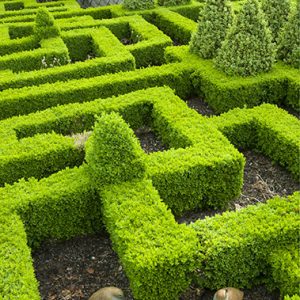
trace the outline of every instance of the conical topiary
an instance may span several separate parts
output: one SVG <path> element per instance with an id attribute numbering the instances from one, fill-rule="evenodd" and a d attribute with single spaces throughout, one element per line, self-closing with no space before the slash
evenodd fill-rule
<path id="1" fill-rule="evenodd" d="M 34 28 L 34 35 L 36 39 L 40 41 L 40 40 L 58 36 L 60 35 L 60 30 L 54 22 L 54 18 L 53 17 L 45 7 L 40 7 L 37 11 Z"/>
<path id="2" fill-rule="evenodd" d="M 124 0 L 123 4 L 124 8 L 131 10 L 138 10 L 149 9 L 154 8 L 154 0 Z"/>
<path id="3" fill-rule="evenodd" d="M 104 185 L 118 183 L 144 177 L 145 165 L 143 158 L 145 154 L 141 148 L 137 139 L 133 132 L 122 118 L 121 116 L 115 113 L 110 114 L 104 114 L 100 117 L 97 117 L 93 132 L 91 136 L 88 140 L 85 146 L 86 154 L 85 159 L 88 164 L 88 169 L 96 188 Z"/>
<path id="4" fill-rule="evenodd" d="M 244 5 L 235 20 L 233 25 L 230 29 L 215 60 L 215 66 L 229 75 L 248 76 L 269 71 L 272 67 L 275 60 L 275 46 L 272 42 L 272 38 L 270 30 L 267 26 L 260 4 L 257 0 L 248 0 Z"/>
<path id="5" fill-rule="evenodd" d="M 187 4 L 191 2 L 191 0 L 158 0 L 158 4 L 162 6 L 172 6 L 183 5 Z"/>
<path id="6" fill-rule="evenodd" d="M 299 31 L 300 25 L 300 1 L 298 0 L 296 10 L 290 17 L 288 21 L 285 25 L 281 33 L 280 40 L 278 48 L 278 58 L 291 65 L 296 68 L 300 68 L 300 35 Z"/>
<path id="7" fill-rule="evenodd" d="M 273 39 L 273 41 L 276 41 L 278 37 L 280 31 L 286 21 L 287 21 L 290 9 L 290 1 L 288 0 L 263 0 L 262 3 L 262 8 L 265 15 L 266 20 L 271 31 Z"/>
<path id="8" fill-rule="evenodd" d="M 218 49 L 221 47 L 221 43 L 224 41 L 228 27 L 231 25 L 232 19 L 231 9 L 226 0 L 207 0 L 206 4 L 203 10 L 200 14 L 197 29 L 192 35 L 190 43 L 190 51 L 206 59 L 215 57 Z"/>

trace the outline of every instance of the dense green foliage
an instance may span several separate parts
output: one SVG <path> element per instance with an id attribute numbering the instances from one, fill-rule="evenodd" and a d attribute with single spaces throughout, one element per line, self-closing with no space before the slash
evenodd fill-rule
<path id="1" fill-rule="evenodd" d="M 97 195 L 93 189 L 91 183 L 90 178 L 85 166 L 81 166 L 80 168 L 66 169 L 40 180 L 32 178 L 27 181 L 23 179 L 13 185 L 6 185 L 6 187 L 0 189 L 0 196 L 2 208 L 7 206 L 12 210 L 17 212 L 24 224 L 27 235 L 27 242 L 30 247 L 35 247 L 39 246 L 40 242 L 46 239 L 51 238 L 61 239 L 94 232 L 102 228 L 101 206 Z"/>
<path id="2" fill-rule="evenodd" d="M 286 296 L 285 295 L 284 300 L 300 300 L 300 296 L 299 295 L 295 295 L 293 296 Z"/>
<path id="3" fill-rule="evenodd" d="M 248 76 L 270 71 L 272 69 L 275 57 L 275 48 L 273 43 L 272 45 L 272 38 L 270 30 L 267 26 L 265 19 L 258 0 L 247 0 L 235 20 L 233 25 L 230 29 L 222 46 L 216 58 L 215 63 L 216 67 L 229 75 Z"/>
<path id="4" fill-rule="evenodd" d="M 186 289 L 191 281 L 190 273 L 194 268 L 194 260 L 197 244 L 197 240 L 195 232 L 184 224 L 180 225 L 175 221 L 174 217 L 170 211 L 160 198 L 159 194 L 153 187 L 151 181 L 146 180 L 125 183 L 104 189 L 100 194 L 103 202 L 103 214 L 106 226 L 109 232 L 115 249 L 119 256 L 126 273 L 130 280 L 130 285 L 134 295 L 135 299 L 160 300 L 176 300 L 181 292 Z"/>
<path id="5" fill-rule="evenodd" d="M 177 43 L 184 44 L 188 44 L 190 40 L 192 32 L 196 31 L 197 23 L 174 12 L 173 11 L 161 9 L 154 12 L 153 16 L 154 16 L 152 21 L 154 25 L 155 25 L 168 35 Z"/>
<path id="6" fill-rule="evenodd" d="M 133 10 L 138 10 L 149 9 L 154 8 L 154 0 L 125 0 L 123 1 L 123 5 L 126 9 Z"/>
<path id="7" fill-rule="evenodd" d="M 298 245 L 290 245 L 280 249 L 274 251 L 270 256 L 269 260 L 271 265 L 272 271 L 272 280 L 273 284 L 272 288 L 280 288 L 281 294 L 284 295 L 295 295 L 299 292 L 300 274 L 300 260 L 299 249 Z"/>
<path id="8" fill-rule="evenodd" d="M 1 207 L 0 216 L 0 298 L 3 300 L 19 299 L 30 300 L 40 300 L 38 289 L 38 282 L 34 275 L 34 271 L 32 265 L 31 251 L 27 246 L 26 234 L 24 228 L 24 226 L 18 215 L 14 214 L 8 214 L 7 211 L 3 211 L 3 207 Z"/>
<path id="9" fill-rule="evenodd" d="M 45 7 L 42 7 L 37 10 L 34 31 L 35 38 L 39 41 L 43 39 L 46 39 L 59 36 L 60 35 L 60 31 L 58 27 L 54 22 L 54 18 L 53 17 Z"/>
<path id="10" fill-rule="evenodd" d="M 190 74 L 191 67 L 177 64 L 173 65 L 171 64 L 166 66 L 140 69 L 135 71 L 123 72 L 90 78 L 86 78 L 75 80 L 70 80 L 66 82 L 59 82 L 52 84 L 48 83 L 37 86 L 6 90 L 0 93 L 0 120 L 11 116 L 28 114 L 35 111 L 45 109 L 49 107 L 75 102 L 87 102 L 99 98 L 106 98 L 114 95 L 123 94 L 133 91 L 149 87 L 167 85 L 175 89 L 180 97 L 186 97 L 190 95 L 192 89 L 190 80 L 187 74 Z"/>
<path id="11" fill-rule="evenodd" d="M 170 63 L 181 62 L 187 66 L 188 64 L 192 65 L 192 73 L 188 75 L 193 84 L 193 92 L 197 94 L 201 97 L 205 97 L 205 100 L 216 113 L 221 113 L 236 107 L 252 107 L 264 103 L 284 104 L 292 107 L 296 110 L 300 110 L 299 94 L 300 88 L 300 75 L 298 71 L 283 64 L 279 64 L 275 65 L 272 71 L 255 76 L 245 78 L 237 77 L 232 77 L 225 74 L 214 68 L 212 60 L 204 60 L 190 53 L 187 46 L 183 47 L 171 47 L 166 49 L 166 61 Z"/>
<path id="12" fill-rule="evenodd" d="M 55 38 L 44 39 L 40 41 L 40 48 L 35 49 L 27 51 L 18 52 L 7 55 L 0 57 L 0 69 L 9 69 L 15 72 L 30 71 L 57 66 L 66 65 L 69 61 L 69 55 L 68 50 L 66 46 L 60 37 L 53 37 Z"/>
<path id="13" fill-rule="evenodd" d="M 216 56 L 217 51 L 220 47 L 225 38 L 227 30 L 231 26 L 232 20 L 231 9 L 226 0 L 207 0 L 199 18 L 197 29 L 193 34 L 191 38 L 190 45 L 190 51 L 194 53 L 203 58 L 212 58 Z"/>
<path id="14" fill-rule="evenodd" d="M 134 133 L 128 126 L 124 120 L 117 113 L 112 113 L 108 115 L 104 114 L 100 117 L 96 118 L 96 122 L 91 136 L 86 143 L 86 154 L 85 158 L 88 164 L 92 180 L 95 186 L 100 188 L 105 185 L 127 181 L 144 177 L 145 167 L 143 160 L 143 156 L 144 154 Z"/>
<path id="15" fill-rule="evenodd" d="M 270 276 L 267 272 L 269 265 L 268 260 L 270 253 L 281 247 L 281 245 L 290 244 L 297 245 L 298 241 L 298 231 L 300 224 L 299 204 L 300 196 L 298 192 L 286 198 L 281 198 L 277 197 L 264 204 L 253 205 L 236 212 L 226 212 L 221 215 L 197 221 L 190 226 L 197 231 L 198 238 L 201 244 L 199 248 L 201 258 L 197 267 L 201 272 L 196 274 L 198 283 L 202 287 L 208 287 L 215 290 L 221 286 L 228 286 L 249 287 Z"/>
<path id="16" fill-rule="evenodd" d="M 277 41 L 280 31 L 287 20 L 290 9 L 290 0 L 262 0 L 262 8 L 267 22 L 272 34 L 273 41 Z"/>
<path id="17" fill-rule="evenodd" d="M 190 0 L 158 0 L 158 4 L 164 6 L 172 6 L 183 5 L 188 4 L 192 1 Z"/>
<path id="18" fill-rule="evenodd" d="M 290 115 L 285 111 L 269 104 L 264 104 L 252 109 L 241 109 L 237 108 L 219 116 L 210 119 L 211 126 L 216 126 L 236 147 L 244 149 L 256 149 L 285 167 L 298 179 L 300 178 L 300 171 L 298 167 L 300 164 L 299 150 L 300 146 L 300 125 L 298 119 Z"/>
<path id="19" fill-rule="evenodd" d="M 296 10 L 290 17 L 288 21 L 285 25 L 280 37 L 280 40 L 278 50 L 278 57 L 282 60 L 288 64 L 294 66 L 292 67 L 300 69 L 300 37 L 299 33 L 300 23 L 300 1 L 297 0 L 297 5 Z"/>
<path id="20" fill-rule="evenodd" d="M 77 235 L 99 232 L 105 226 L 109 232 L 136 299 L 177 299 L 194 279 L 210 289 L 225 285 L 238 285 L 242 288 L 259 283 L 267 283 L 271 289 L 278 288 L 286 299 L 300 299 L 295 288 L 300 276 L 295 263 L 299 255 L 295 251 L 299 226 L 299 194 L 200 221 L 191 226 L 179 225 L 173 217 L 194 209 L 225 208 L 232 199 L 238 197 L 242 189 L 245 159 L 237 149 L 255 149 L 290 171 L 298 180 L 299 175 L 300 121 L 274 105 L 260 103 L 268 102 L 300 109 L 299 97 L 300 81 L 299 71 L 282 62 L 276 63 L 271 71 L 250 77 L 232 77 L 216 69 L 212 60 L 202 58 L 190 52 L 188 44 L 192 34 L 197 28 L 197 18 L 205 3 L 200 1 L 178 0 L 130 1 L 141 9 L 154 8 L 140 11 L 125 9 L 122 4 L 83 10 L 75 0 L 67 0 L 33 4 L 25 1 L 3 1 L 0 11 L 0 186 L 0 209 L 0 299 L 39 300 L 39 295 L 29 247 L 36 248 L 45 239 L 67 239 Z M 143 153 L 132 131 L 146 125 L 151 127 L 165 147 L 164 151 L 147 154 Z M 185 99 L 200 95 L 217 113 L 231 110 L 221 116 L 205 117 L 192 110 L 178 96 Z M 264 7 L 273 26 L 279 26 L 286 2 L 273 1 L 277 6 Z M 251 32 L 258 33 L 251 27 L 259 18 L 260 13 L 245 16 Z M 234 13 L 238 13 L 246 1 L 231 2 Z M 291 38 L 297 22 L 290 28 L 288 37 L 298 45 L 300 40 Z M 291 52 L 290 59 L 295 65 L 298 48 Z M 214 17 L 206 26 L 227 20 Z M 92 136 L 85 146 L 85 141 L 94 127 Z M 85 148 L 88 164 L 83 162 Z M 280 56 L 283 61 L 289 63 L 285 56 Z M 37 7 L 45 7 L 43 14 Z M 200 20 L 209 15 L 201 14 Z M 153 1 L 161 6 L 153 7 Z M 169 47 L 173 43 L 179 47 Z"/>

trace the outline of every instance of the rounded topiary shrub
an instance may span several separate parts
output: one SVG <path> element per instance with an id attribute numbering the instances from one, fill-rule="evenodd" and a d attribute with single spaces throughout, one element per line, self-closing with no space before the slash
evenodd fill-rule
<path id="1" fill-rule="evenodd" d="M 285 25 L 279 39 L 278 54 L 278 58 L 291 65 L 296 68 L 300 68 L 300 36 L 299 32 L 300 24 L 300 1 L 297 1 L 297 6 L 296 10 L 290 17 L 288 21 Z"/>
<path id="2" fill-rule="evenodd" d="M 272 42 L 272 38 L 270 30 L 267 25 L 260 4 L 257 0 L 248 0 L 243 6 L 236 18 L 233 25 L 229 30 L 225 40 L 222 45 L 215 60 L 215 66 L 229 75 L 246 76 L 254 75 L 271 70 L 272 67 L 275 60 L 275 46 Z"/>
<path id="3" fill-rule="evenodd" d="M 53 16 L 52 16 L 46 8 L 42 7 L 37 10 L 37 11 L 34 28 L 34 35 L 36 39 L 40 40 L 58 36 L 60 35 L 60 31 L 57 25 L 55 25 Z"/>
<path id="4" fill-rule="evenodd" d="M 198 26 L 196 31 L 192 35 L 190 43 L 190 52 L 194 53 L 205 59 L 212 58 L 216 56 L 217 50 L 221 47 L 221 43 L 224 41 L 228 27 L 229 27 L 232 21 L 232 16 L 230 6 L 228 5 L 226 0 L 207 0 L 206 4 L 201 12 L 199 16 Z"/>
<path id="5" fill-rule="evenodd" d="M 272 34 L 273 40 L 276 41 L 278 37 L 278 35 L 285 22 L 287 21 L 290 9 L 290 1 L 288 0 L 263 0 L 262 3 L 262 8 L 267 22 Z"/>
<path id="6" fill-rule="evenodd" d="M 158 4 L 162 6 L 175 6 L 188 4 L 192 1 L 190 0 L 158 0 Z"/>
<path id="7" fill-rule="evenodd" d="M 143 158 L 144 153 L 140 146 L 139 142 L 133 132 L 122 118 L 122 117 L 115 113 L 104 114 L 100 117 L 96 117 L 93 133 L 87 142 L 85 147 L 86 153 L 85 159 L 88 164 L 88 169 L 95 186 L 99 186 L 127 181 L 143 177 L 145 172 L 145 166 Z"/>
<path id="8" fill-rule="evenodd" d="M 123 3 L 123 7 L 130 10 L 138 10 L 149 9 L 154 8 L 154 0 L 124 0 Z"/>

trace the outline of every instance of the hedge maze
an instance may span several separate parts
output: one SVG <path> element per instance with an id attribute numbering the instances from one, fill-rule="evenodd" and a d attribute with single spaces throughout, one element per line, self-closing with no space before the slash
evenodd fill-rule
<path id="1" fill-rule="evenodd" d="M 67 239 L 78 235 L 98 232 L 106 228 L 130 282 L 135 299 L 176 299 L 193 282 L 204 288 L 216 289 L 226 285 L 245 288 L 264 283 L 271 289 L 279 288 L 284 299 L 298 299 L 300 278 L 299 269 L 299 191 L 288 197 L 270 199 L 267 203 L 248 207 L 236 212 L 228 212 L 187 225 L 176 223 L 175 217 L 193 209 L 226 208 L 229 202 L 241 194 L 245 159 L 238 149 L 255 149 L 284 167 L 299 181 L 300 175 L 300 121 L 278 105 L 299 112 L 300 75 L 298 70 L 278 60 L 270 72 L 248 77 L 229 76 L 215 68 L 213 59 L 202 59 L 190 52 L 188 44 L 204 3 L 200 1 L 161 1 L 150 9 L 133 11 L 119 5 L 83 9 L 74 1 L 35 2 L 30 0 L 18 1 L 0 1 L 0 257 L 0 299 L 40 299 L 30 253 L 43 241 L 50 238 Z M 150 126 L 168 148 L 164 151 L 145 154 L 133 131 L 143 126 Z M 199 95 L 219 114 L 209 118 L 200 115 L 182 100 Z M 92 132 L 85 146 L 78 145 L 74 133 Z M 237 15 L 244 1 L 231 1 L 233 10 Z"/>

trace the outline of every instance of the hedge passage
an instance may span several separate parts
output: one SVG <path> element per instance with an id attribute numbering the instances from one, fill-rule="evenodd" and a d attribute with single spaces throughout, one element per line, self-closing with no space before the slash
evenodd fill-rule
<path id="1" fill-rule="evenodd" d="M 229 76 L 215 68 L 213 60 L 200 58 L 189 52 L 189 43 L 204 5 L 203 1 L 159 1 L 149 8 L 115 5 L 104 7 L 82 9 L 76 1 L 66 0 L 38 3 L 32 0 L 12 1 L 0 0 L 0 271 L 0 298 L 4 300 L 13 299 L 40 299 L 38 284 L 34 274 L 30 250 L 49 238 L 67 239 L 78 235 L 98 232 L 106 228 L 130 282 L 135 299 L 176 299 L 192 283 L 212 289 L 228 284 L 245 288 L 257 284 L 267 283 L 270 289 L 279 288 L 284 299 L 298 299 L 296 288 L 299 282 L 299 275 L 295 270 L 296 248 L 298 244 L 299 212 L 299 192 L 289 197 L 271 199 L 268 203 L 198 221 L 191 225 L 177 224 L 174 217 L 192 209 L 226 208 L 229 202 L 241 193 L 245 160 L 239 149 L 256 149 L 284 167 L 299 181 L 300 121 L 278 105 L 299 112 L 299 71 L 282 59 L 277 62 L 270 72 L 246 78 Z M 147 154 L 143 152 L 133 130 L 149 125 L 166 146 L 168 150 Z M 201 97 L 218 115 L 209 118 L 199 115 L 183 101 L 191 97 Z M 231 1 L 232 13 L 239 13 L 244 1 Z M 86 146 L 78 143 L 76 133 L 89 136 Z M 294 14 L 296 2 L 291 0 L 291 9 Z"/>

